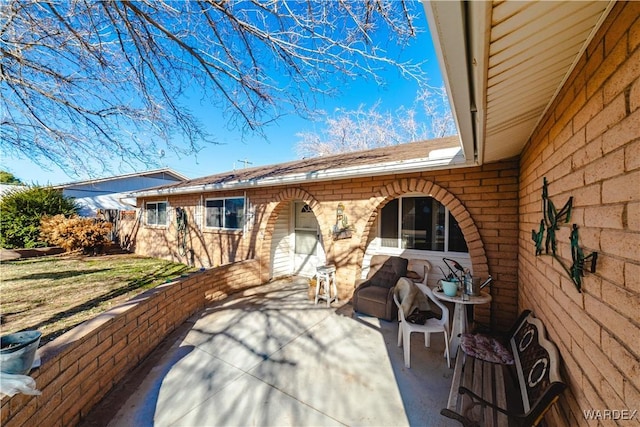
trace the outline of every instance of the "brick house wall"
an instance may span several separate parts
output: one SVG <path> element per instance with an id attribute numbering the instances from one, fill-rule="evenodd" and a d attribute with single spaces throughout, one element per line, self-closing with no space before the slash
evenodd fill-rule
<path id="1" fill-rule="evenodd" d="M 531 308 L 546 325 L 550 338 L 558 345 L 562 360 L 562 375 L 569 387 L 551 413 L 552 425 L 602 425 L 595 421 L 587 421 L 583 410 L 600 410 L 603 418 L 606 410 L 640 410 L 640 81 L 640 2 L 619 2 L 614 7 L 532 136 L 521 156 L 520 169 L 519 309 Z M 581 294 L 560 265 L 549 256 L 536 256 L 531 235 L 542 218 L 541 195 L 543 176 L 549 180 L 549 197 L 560 208 L 572 195 L 574 209 L 569 225 L 578 224 L 580 243 L 586 254 L 598 250 L 597 273 L 585 275 Z M 571 265 L 568 225 L 559 231 L 560 255 Z M 615 423 L 611 412 L 608 423 Z"/>
<path id="2" fill-rule="evenodd" d="M 518 160 L 512 160 L 476 167 L 318 182 L 301 183 L 295 186 L 277 186 L 245 190 L 252 212 L 251 227 L 247 233 L 208 230 L 202 231 L 198 225 L 198 205 L 207 197 L 239 197 L 245 194 L 243 190 L 173 196 L 166 199 L 172 207 L 181 207 L 187 209 L 189 221 L 188 245 L 194 252 L 185 256 L 179 255 L 174 220 L 167 228 L 139 227 L 135 243 L 136 253 L 202 266 L 214 266 L 247 259 L 256 259 L 260 261 L 262 281 L 269 280 L 271 237 L 279 211 L 287 208 L 291 200 L 302 200 L 310 206 L 318 220 L 328 262 L 336 264 L 340 297 L 345 300 L 351 297 L 355 280 L 359 278 L 367 243 L 377 232 L 374 226 L 378 210 L 390 200 L 408 193 L 429 194 L 448 208 L 460 224 L 468 245 L 475 275 L 485 277 L 490 273 L 495 279 L 490 289 L 494 297 L 491 306 L 476 306 L 477 321 L 501 328 L 507 328 L 517 315 L 518 179 Z M 335 222 L 336 206 L 340 201 L 345 205 L 345 212 L 354 228 L 351 239 L 333 240 L 331 230 Z M 139 207 L 155 199 L 138 200 Z"/>

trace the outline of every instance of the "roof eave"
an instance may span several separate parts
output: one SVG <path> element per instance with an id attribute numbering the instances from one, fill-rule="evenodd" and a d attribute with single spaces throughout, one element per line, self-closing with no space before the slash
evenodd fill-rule
<path id="1" fill-rule="evenodd" d="M 358 178 L 368 176 L 375 176 L 421 172 L 428 170 L 452 169 L 474 165 L 466 160 L 461 150 L 456 148 L 456 154 L 442 150 L 444 155 L 375 164 L 370 165 L 328 169 L 309 172 L 289 174 L 266 178 L 243 180 L 235 180 L 218 183 L 204 184 L 185 187 L 166 187 L 153 190 L 145 190 L 133 193 L 132 196 L 139 198 L 198 193 L 209 191 L 236 190 L 287 185 L 304 183 L 328 181 L 343 179 Z"/>

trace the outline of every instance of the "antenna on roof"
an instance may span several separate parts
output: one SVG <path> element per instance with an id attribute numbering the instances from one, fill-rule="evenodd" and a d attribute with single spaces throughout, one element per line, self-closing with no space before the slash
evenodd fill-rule
<path id="1" fill-rule="evenodd" d="M 242 168 L 246 168 L 248 164 L 249 165 L 252 165 L 253 163 L 249 161 L 245 158 L 244 160 L 238 160 L 236 161 L 244 163 L 244 167 Z M 234 165 L 234 170 L 235 168 L 235 163 Z"/>

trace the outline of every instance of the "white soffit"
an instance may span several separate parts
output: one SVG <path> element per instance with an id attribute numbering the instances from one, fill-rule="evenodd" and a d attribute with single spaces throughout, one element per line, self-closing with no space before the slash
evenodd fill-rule
<path id="1" fill-rule="evenodd" d="M 537 125 L 573 69 L 589 42 L 616 1 L 470 1 L 423 1 L 430 29 L 456 121 L 467 161 L 490 162 L 518 156 Z M 476 158 L 471 158 L 470 146 L 474 146 Z M 472 123 L 473 132 L 467 127 Z"/>
<path id="2" fill-rule="evenodd" d="M 546 2 L 494 1 L 492 10 L 486 83 L 484 143 L 483 161 L 488 162 L 516 156 L 520 153 L 535 127 L 573 68 L 609 9 L 610 2 L 598 1 L 584 2 L 580 1 Z"/>

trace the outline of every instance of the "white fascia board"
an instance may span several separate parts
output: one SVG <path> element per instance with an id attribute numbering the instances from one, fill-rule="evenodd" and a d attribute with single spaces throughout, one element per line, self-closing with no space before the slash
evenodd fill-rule
<path id="1" fill-rule="evenodd" d="M 188 187 L 168 188 L 143 191 L 132 193 L 132 197 L 145 197 L 200 193 L 202 192 L 279 186 L 313 182 L 326 181 L 372 176 L 419 172 L 430 170 L 448 169 L 472 166 L 476 164 L 467 162 L 460 148 L 433 150 L 429 157 L 375 164 L 370 165 L 339 168 L 302 173 L 298 173 L 253 180 L 237 180 L 216 184 L 207 184 Z"/>
<path id="2" fill-rule="evenodd" d="M 467 40 L 467 28 L 465 7 L 462 1 L 436 1 L 422 0 L 436 54 L 448 94 L 457 129 L 460 136 L 465 157 L 468 161 L 477 162 L 475 149 L 474 114 L 476 107 L 471 95 L 471 81 Z"/>

